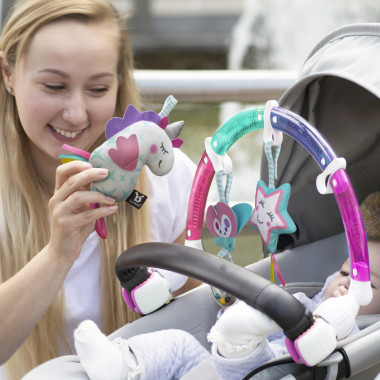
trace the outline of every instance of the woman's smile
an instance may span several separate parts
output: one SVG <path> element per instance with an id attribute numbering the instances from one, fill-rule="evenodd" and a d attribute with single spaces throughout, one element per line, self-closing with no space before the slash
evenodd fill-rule
<path id="1" fill-rule="evenodd" d="M 54 137 L 60 141 L 65 142 L 74 142 L 80 139 L 83 134 L 83 133 L 86 128 L 81 130 L 74 131 L 70 131 L 54 127 L 50 124 L 48 125 Z"/>

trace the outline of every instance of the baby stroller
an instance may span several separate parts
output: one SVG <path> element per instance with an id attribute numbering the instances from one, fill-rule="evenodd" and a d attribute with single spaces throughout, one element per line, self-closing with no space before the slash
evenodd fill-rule
<path id="1" fill-rule="evenodd" d="M 280 106 L 293 111 L 311 122 L 331 144 L 339 155 L 347 160 L 347 170 L 360 203 L 367 194 L 379 189 L 380 181 L 376 164 L 380 159 L 379 137 L 379 82 L 369 74 L 377 71 L 368 66 L 373 64 L 380 41 L 380 24 L 350 26 L 337 30 L 328 36 L 312 51 L 300 73 L 300 79 L 282 97 L 279 102 Z M 283 275 L 288 281 L 287 287 L 291 292 L 302 291 L 311 296 L 320 290 L 325 278 L 339 267 L 347 256 L 347 244 L 340 212 L 332 195 L 321 196 L 316 189 L 315 180 L 320 170 L 306 150 L 292 138 L 284 138 L 278 170 L 279 184 L 289 182 L 293 188 L 288 210 L 298 227 L 296 233 L 279 236 L 278 249 L 283 252 L 276 257 Z M 380 335 L 377 324 L 371 325 L 380 318 L 376 315 L 357 318 L 359 325 L 364 329 L 357 337 L 340 342 L 337 355 L 314 369 L 291 363 L 290 357 L 278 359 L 256 370 L 252 378 L 280 378 L 290 373 L 305 376 L 324 378 L 327 374 L 333 378 L 333 371 L 340 377 L 373 378 L 380 370 L 380 352 L 363 349 L 370 339 L 377 339 Z M 268 258 L 249 266 L 249 269 L 269 279 L 270 265 Z M 187 274 L 207 280 L 209 273 L 203 274 L 200 268 Z M 263 157 L 262 176 L 267 180 L 267 160 Z M 164 255 L 163 248 L 157 247 L 156 257 L 159 262 Z M 204 343 L 206 330 L 199 337 L 197 329 L 191 333 Z M 174 302 L 192 302 L 185 297 L 196 296 L 197 291 Z M 145 265 L 160 265 L 154 258 L 148 257 L 155 261 Z M 242 294 L 237 294 L 228 289 L 240 299 Z M 210 325 L 215 321 L 212 313 Z M 282 365 L 282 375 L 278 375 Z M 186 257 L 184 251 L 181 260 Z M 204 310 L 204 304 L 198 308 Z"/>
<path id="2" fill-rule="evenodd" d="M 359 202 L 368 194 L 380 188 L 380 181 L 377 168 L 380 156 L 380 81 L 375 77 L 377 66 L 376 56 L 380 56 L 380 24 L 349 26 L 335 31 L 318 44 L 306 61 L 301 71 L 299 79 L 280 99 L 279 105 L 303 117 L 319 130 L 339 155 L 347 160 L 347 171 Z M 320 170 L 308 153 L 292 139 L 285 136 L 282 145 L 281 158 L 278 169 L 279 184 L 289 182 L 292 187 L 288 210 L 297 226 L 297 232 L 279 236 L 277 262 L 285 279 L 289 292 L 303 291 L 310 297 L 320 290 L 326 277 L 337 269 L 348 255 L 346 234 L 337 203 L 332 195 L 320 195 L 315 188 L 315 180 Z M 357 321 L 362 330 L 353 337 L 340 341 L 334 353 L 321 363 L 313 367 L 295 363 L 290 354 L 270 361 L 253 371 L 246 379 L 312 379 L 335 378 L 372 379 L 380 372 L 380 315 L 358 317 Z M 225 269 L 218 259 L 193 248 L 157 243 L 150 243 L 122 253 L 117 265 L 117 271 L 121 272 L 129 266 L 154 266 L 178 271 L 205 281 L 229 292 L 239 298 L 246 300 L 254 294 L 255 282 L 270 278 L 270 259 L 266 258 L 248 266 L 249 272 L 232 264 L 226 268 L 234 267 L 221 280 L 220 273 Z M 214 323 L 218 307 L 207 284 L 178 298 L 165 307 L 126 326 L 111 335 L 124 337 L 165 328 L 179 328 L 190 332 L 207 348 L 206 334 Z M 52 378 L 86 379 L 75 357 L 64 357 L 53 360 L 41 366 L 25 377 L 25 380 Z M 263 158 L 262 177 L 266 180 L 268 169 Z M 177 265 L 172 258 L 180 256 L 182 261 Z M 213 273 L 211 266 L 219 267 Z M 203 221 L 203 213 L 197 218 Z"/>

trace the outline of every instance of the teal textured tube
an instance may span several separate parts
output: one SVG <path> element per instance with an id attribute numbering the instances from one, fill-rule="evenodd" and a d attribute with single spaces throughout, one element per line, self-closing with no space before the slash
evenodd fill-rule
<path id="1" fill-rule="evenodd" d="M 220 155 L 224 155 L 236 141 L 246 134 L 254 130 L 263 129 L 264 123 L 264 114 L 265 106 L 256 106 L 256 107 L 240 112 L 226 121 L 216 132 L 212 138 L 210 145 L 214 152 Z"/>

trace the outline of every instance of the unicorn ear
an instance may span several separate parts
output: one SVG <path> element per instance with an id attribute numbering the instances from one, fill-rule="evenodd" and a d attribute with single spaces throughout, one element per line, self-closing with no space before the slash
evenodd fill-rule
<path id="1" fill-rule="evenodd" d="M 178 137 L 181 131 L 184 126 L 185 122 L 183 121 L 179 121 L 172 123 L 167 125 L 167 126 L 165 129 L 165 131 L 170 139 L 171 140 L 172 140 Z"/>

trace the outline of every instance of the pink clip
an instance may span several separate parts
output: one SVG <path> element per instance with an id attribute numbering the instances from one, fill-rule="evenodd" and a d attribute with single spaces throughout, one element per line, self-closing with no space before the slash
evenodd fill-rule
<path id="1" fill-rule="evenodd" d="M 295 363 L 300 364 L 302 363 L 301 359 L 295 347 L 294 342 L 292 342 L 287 336 L 285 339 L 285 344 L 288 351 Z"/>
<path id="2" fill-rule="evenodd" d="M 95 230 L 101 238 L 106 239 L 107 237 L 107 229 L 105 223 L 104 218 L 101 218 L 96 221 L 94 226 Z M 96 203 L 98 204 L 91 204 L 91 209 L 95 209 L 100 207 L 100 204 Z"/>

